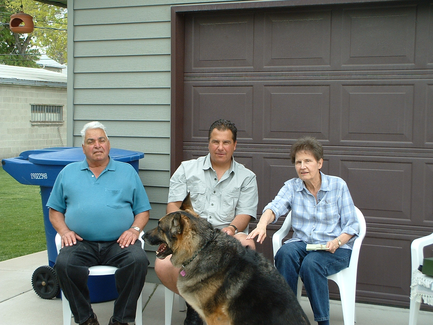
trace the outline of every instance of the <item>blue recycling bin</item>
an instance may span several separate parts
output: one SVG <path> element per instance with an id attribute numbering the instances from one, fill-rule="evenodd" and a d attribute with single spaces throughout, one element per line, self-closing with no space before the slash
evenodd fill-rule
<path id="1" fill-rule="evenodd" d="M 55 148 L 49 148 L 25 151 L 21 153 L 19 157 L 11 158 L 2 160 L 3 169 L 7 172 L 19 182 L 26 185 L 39 185 L 41 194 L 49 267 L 42 267 L 37 269 L 32 277 L 33 287 L 37 294 L 43 298 L 50 299 L 59 294 L 56 292 L 57 277 L 54 284 L 52 277 L 56 275 L 52 269 L 57 257 L 57 250 L 55 244 L 55 239 L 56 233 L 49 220 L 49 211 L 46 205 L 59 172 L 69 163 L 84 160 L 85 156 L 81 147 L 57 147 Z M 91 301 L 96 302 L 108 301 L 117 298 L 117 291 L 115 287 L 114 275 L 105 276 L 89 277 L 88 283 Z M 125 162 L 131 164 L 138 173 L 139 160 L 145 156 L 142 152 L 111 148 L 110 153 L 110 157 L 115 160 Z M 34 281 L 44 284 L 40 286 L 35 284 Z"/>

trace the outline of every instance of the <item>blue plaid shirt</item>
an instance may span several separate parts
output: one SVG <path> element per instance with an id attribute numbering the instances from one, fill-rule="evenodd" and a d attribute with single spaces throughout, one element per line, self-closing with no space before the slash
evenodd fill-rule
<path id="1" fill-rule="evenodd" d="M 301 179 L 295 178 L 286 181 L 276 196 L 263 210 L 271 209 L 274 213 L 276 218 L 274 222 L 276 222 L 280 216 L 284 216 L 290 211 L 292 211 L 292 228 L 294 232 L 293 237 L 288 241 L 303 241 L 310 244 L 325 244 L 329 241 L 334 239 L 343 233 L 354 235 L 358 235 L 359 226 L 353 201 L 346 183 L 340 177 L 324 175 L 321 171 L 321 187 L 317 195 L 317 200 L 307 189 Z M 344 248 L 352 249 L 354 237 L 348 243 L 342 246 Z"/>

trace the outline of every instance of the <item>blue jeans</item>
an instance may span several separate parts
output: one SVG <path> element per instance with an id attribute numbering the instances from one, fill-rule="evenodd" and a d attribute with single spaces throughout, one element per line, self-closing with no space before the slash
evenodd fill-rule
<path id="1" fill-rule="evenodd" d="M 285 243 L 278 251 L 275 257 L 275 263 L 276 267 L 286 280 L 295 294 L 297 293 L 298 276 L 300 276 L 303 282 L 314 314 L 314 318 L 316 322 L 329 320 L 329 292 L 327 276 L 337 273 L 349 265 L 352 250 L 340 248 L 333 254 L 326 251 L 306 251 L 306 243 L 299 241 Z"/>
<path id="2" fill-rule="evenodd" d="M 144 285 L 147 269 L 149 262 L 146 254 L 141 246 L 141 242 L 137 240 L 134 245 L 131 245 L 122 249 L 116 241 L 106 242 L 77 241 L 76 245 L 65 247 L 61 249 L 57 258 L 54 268 L 57 274 L 60 286 L 65 296 L 69 301 L 70 307 L 76 323 L 83 323 L 94 314 L 90 303 L 89 290 L 87 286 L 87 281 L 89 272 L 88 267 L 96 265 L 108 265 L 117 267 L 118 269 L 115 274 L 116 287 L 119 295 L 114 304 L 113 316 L 117 321 L 124 322 L 133 322 L 135 319 L 137 301 Z"/>

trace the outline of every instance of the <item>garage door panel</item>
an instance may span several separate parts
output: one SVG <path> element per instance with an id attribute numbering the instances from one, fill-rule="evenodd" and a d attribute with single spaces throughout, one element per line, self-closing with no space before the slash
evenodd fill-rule
<path id="1" fill-rule="evenodd" d="M 294 175 L 296 175 L 296 172 L 294 168 L 289 162 L 289 158 L 268 158 L 264 157 L 263 160 L 263 169 L 260 174 L 263 175 L 262 184 L 259 189 L 261 196 L 260 200 L 263 204 L 258 209 L 260 213 L 264 206 L 272 200 L 277 194 L 280 189 L 284 184 L 284 182 Z"/>
<path id="2" fill-rule="evenodd" d="M 330 91 L 329 86 L 264 86 L 264 105 L 264 120 L 265 125 L 263 127 L 264 131 L 263 135 L 264 139 L 296 139 L 307 133 L 315 136 L 320 139 L 329 139 Z"/>
<path id="3" fill-rule="evenodd" d="M 342 140 L 373 141 L 389 146 L 389 142 L 395 142 L 398 144 L 405 142 L 411 143 L 413 139 L 412 129 L 414 112 L 414 85 L 378 85 L 343 85 L 342 98 L 342 105 L 345 109 L 342 112 L 342 117 L 341 134 Z"/>
<path id="4" fill-rule="evenodd" d="M 429 13 L 428 14 L 428 40 L 423 43 L 427 46 L 426 55 L 428 58 L 429 67 L 430 69 L 433 65 L 433 4 L 429 4 L 429 6 L 424 10 Z"/>
<path id="5" fill-rule="evenodd" d="M 263 172 L 264 178 L 264 190 L 269 193 L 273 193 L 268 199 L 269 202 L 278 192 L 283 185 L 285 181 L 291 178 L 296 177 L 296 171 L 293 165 L 289 164 L 289 159 L 268 158 L 264 158 L 264 168 Z"/>
<path id="6" fill-rule="evenodd" d="M 407 306 L 409 302 L 410 280 L 410 246 L 413 238 L 406 233 L 399 232 L 389 233 L 374 232 L 371 228 L 367 230 L 368 237 L 364 239 L 359 258 L 357 284 L 357 301 L 362 302 L 367 301 L 372 303 L 376 303 L 388 305 L 392 302 L 393 305 Z"/>
<path id="7" fill-rule="evenodd" d="M 426 136 L 425 141 L 428 146 L 433 146 L 433 93 L 433 85 L 430 83 L 427 87 L 427 104 L 424 111 L 426 112 L 425 120 L 425 124 L 423 125 L 426 129 Z"/>
<path id="8" fill-rule="evenodd" d="M 384 159 L 380 162 L 369 159 L 362 158 L 358 160 L 341 160 L 341 175 L 346 181 L 349 187 L 355 203 L 361 210 L 368 209 L 370 218 L 376 222 L 387 223 L 394 223 L 399 220 L 403 220 L 410 221 L 411 209 L 412 185 L 412 164 L 409 162 L 396 162 Z"/>
<path id="9" fill-rule="evenodd" d="M 201 17 L 194 18 L 192 26 L 188 26 L 194 30 L 186 34 L 186 48 L 191 51 L 190 60 L 186 61 L 185 71 L 193 71 L 194 69 L 206 67 L 208 68 L 235 67 L 252 67 L 253 63 L 254 31 L 254 17 L 252 14 L 228 15 L 211 16 L 205 15 Z"/>
<path id="10" fill-rule="evenodd" d="M 377 238 L 373 235 L 371 239 L 365 241 L 362 246 L 359 263 L 358 277 L 357 281 L 358 290 L 365 291 L 374 292 L 377 297 L 397 299 L 395 296 L 400 296 L 400 299 L 408 300 L 410 285 L 410 277 L 406 275 L 410 268 L 410 241 L 396 238 L 387 238 L 386 240 Z"/>
<path id="11" fill-rule="evenodd" d="M 396 241 L 392 246 L 385 246 L 384 243 L 372 244 L 364 244 L 362 248 L 363 254 L 361 260 L 366 259 L 363 263 L 364 265 L 368 265 L 368 272 L 363 276 L 360 275 L 358 281 L 367 288 L 375 289 L 378 286 L 387 288 L 386 291 L 390 291 L 401 294 L 407 294 L 409 285 L 408 281 L 404 277 L 402 273 L 398 271 L 404 269 L 403 261 L 400 257 L 402 256 L 403 248 L 399 245 L 400 243 Z M 388 273 L 382 271 L 387 269 L 399 273 L 392 276 Z M 367 261 L 371 261 L 372 257 L 381 257 L 374 263 L 370 263 Z"/>
<path id="12" fill-rule="evenodd" d="M 351 10 L 346 10 L 343 15 L 342 42 L 341 40 L 342 52 L 342 61 L 343 65 L 362 65 L 364 69 L 371 65 L 384 65 L 397 64 L 406 65 L 415 63 L 415 46 L 417 14 L 416 5 L 397 8 L 380 8 L 374 9 L 370 8 Z"/>
<path id="13" fill-rule="evenodd" d="M 424 190 L 425 195 L 421 196 L 423 199 L 424 213 L 420 214 L 424 217 L 423 218 L 419 218 L 422 223 L 426 225 L 433 226 L 433 185 L 432 187 L 433 181 L 433 162 L 425 163 L 424 168 L 424 177 L 422 178 L 422 182 L 423 186 L 420 187 L 425 189 Z"/>
<path id="14" fill-rule="evenodd" d="M 236 153 L 235 156 L 236 161 L 242 164 L 246 167 L 251 170 L 254 170 L 254 158 L 251 154 Z"/>
<path id="15" fill-rule="evenodd" d="M 331 61 L 331 25 L 332 12 L 328 9 L 327 11 L 309 12 L 269 13 L 265 15 L 264 22 L 264 26 L 263 67 L 268 67 L 283 66 L 287 67 L 294 66 L 329 66 Z"/>
<path id="16" fill-rule="evenodd" d="M 235 85 L 231 86 L 209 85 L 197 86 L 199 85 L 185 84 L 185 98 L 190 103 L 191 109 L 187 111 L 186 120 L 185 119 L 186 126 L 184 132 L 185 140 L 198 139 L 207 140 L 209 127 L 215 120 L 222 118 L 228 119 L 232 121 L 236 121 L 236 126 L 238 130 L 238 138 L 248 139 L 252 139 L 253 135 L 253 124 L 252 120 L 253 100 L 253 86 L 245 86 Z"/>

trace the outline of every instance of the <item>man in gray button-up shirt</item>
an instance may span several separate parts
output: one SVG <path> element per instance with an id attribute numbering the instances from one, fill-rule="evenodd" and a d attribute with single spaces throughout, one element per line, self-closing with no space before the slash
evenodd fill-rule
<path id="1" fill-rule="evenodd" d="M 258 191 L 256 177 L 254 173 L 233 159 L 233 154 L 236 149 L 237 141 L 237 129 L 233 122 L 221 119 L 214 122 L 209 129 L 208 144 L 209 154 L 204 157 L 183 162 L 171 177 L 167 209 L 167 214 L 179 210 L 182 202 L 189 192 L 194 210 L 202 217 L 207 219 L 213 226 L 238 239 L 244 245 L 255 249 L 254 241 L 246 239 L 248 232 L 248 225 L 252 218 L 256 218 L 258 199 Z M 156 274 L 164 285 L 171 290 L 178 293 L 176 285 L 180 269 L 174 268 L 169 257 L 163 260 L 157 259 L 155 263 Z M 184 324 L 189 325 L 202 324 L 201 318 L 188 306 L 187 317 Z"/>

